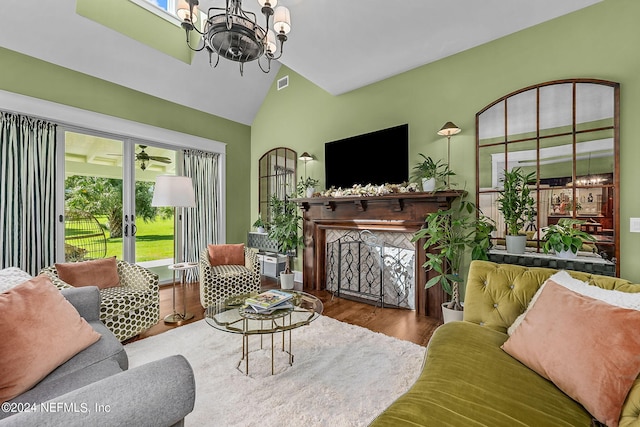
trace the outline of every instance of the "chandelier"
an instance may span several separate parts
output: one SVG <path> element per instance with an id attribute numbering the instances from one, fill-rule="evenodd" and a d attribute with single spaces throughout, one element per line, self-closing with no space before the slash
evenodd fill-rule
<path id="1" fill-rule="evenodd" d="M 291 28 L 289 10 L 281 5 L 273 10 L 279 0 L 258 0 L 266 23 L 264 27 L 258 25 L 256 14 L 242 9 L 242 0 L 226 0 L 226 7 L 209 7 L 202 31 L 196 25 L 199 13 L 197 8 L 199 0 L 179 0 L 176 13 L 182 21 L 182 25 L 186 33 L 186 41 L 189 48 L 195 51 L 208 50 L 210 66 L 214 68 L 219 64 L 220 56 L 239 63 L 241 76 L 243 73 L 244 63 L 256 60 L 261 70 L 266 73 L 270 72 L 271 61 L 279 59 L 282 55 L 284 43 Z M 195 31 L 202 36 L 202 44 L 194 48 L 190 43 L 190 31 Z M 273 16 L 273 30 L 268 27 Z M 276 40 L 279 42 L 279 50 Z"/>

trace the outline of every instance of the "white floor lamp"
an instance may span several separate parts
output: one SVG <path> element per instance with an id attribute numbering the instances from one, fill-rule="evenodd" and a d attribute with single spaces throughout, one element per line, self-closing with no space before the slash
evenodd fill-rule
<path id="1" fill-rule="evenodd" d="M 174 264 L 168 267 L 173 271 L 173 313 L 164 318 L 165 323 L 180 323 L 183 321 L 191 319 L 194 315 L 186 312 L 186 307 L 184 291 L 185 273 L 185 269 L 197 266 L 197 263 L 181 264 L 176 264 L 177 258 L 176 241 L 178 226 L 178 221 L 182 221 L 182 210 L 179 217 L 176 214 L 176 208 L 195 207 L 195 196 L 191 177 L 170 175 L 161 175 L 156 178 L 153 197 L 151 205 L 155 207 L 173 207 L 174 211 Z M 175 270 L 182 270 L 183 300 L 183 312 L 179 314 L 176 310 L 175 279 Z"/>

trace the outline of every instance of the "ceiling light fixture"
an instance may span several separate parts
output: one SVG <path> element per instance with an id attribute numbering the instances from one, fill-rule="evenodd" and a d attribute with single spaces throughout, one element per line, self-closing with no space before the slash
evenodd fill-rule
<path id="1" fill-rule="evenodd" d="M 177 7 L 176 14 L 182 21 L 182 25 L 186 33 L 188 47 L 195 51 L 208 50 L 210 64 L 214 69 L 218 64 L 221 56 L 225 58 L 239 63 L 242 76 L 244 63 L 257 60 L 261 70 L 266 73 L 270 72 L 271 61 L 279 59 L 282 55 L 284 43 L 291 28 L 290 15 L 289 10 L 281 5 L 273 10 L 279 0 L 258 0 L 266 22 L 265 27 L 260 26 L 257 22 L 256 14 L 242 9 L 242 0 L 226 0 L 226 7 L 210 7 L 202 31 L 195 25 L 198 19 L 198 0 L 179 0 Z M 195 48 L 191 46 L 189 36 L 193 29 L 202 36 L 202 45 Z M 269 28 L 270 20 L 273 15 L 273 30 Z M 279 42 L 279 53 L 276 57 L 278 49 L 276 38 Z M 267 59 L 265 65 L 261 61 L 263 57 Z"/>

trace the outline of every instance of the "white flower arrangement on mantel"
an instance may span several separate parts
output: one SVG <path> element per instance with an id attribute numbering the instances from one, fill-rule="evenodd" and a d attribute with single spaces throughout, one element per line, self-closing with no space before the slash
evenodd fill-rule
<path id="1" fill-rule="evenodd" d="M 356 196 L 364 197 L 381 196 L 389 194 L 408 193 L 418 192 L 419 190 L 416 183 L 410 183 L 406 184 L 388 184 L 380 185 L 366 184 L 368 185 L 355 184 L 353 187 L 344 189 L 340 188 L 331 188 L 322 192 L 316 193 L 315 192 L 314 197 L 331 197 L 335 198 L 339 197 Z"/>

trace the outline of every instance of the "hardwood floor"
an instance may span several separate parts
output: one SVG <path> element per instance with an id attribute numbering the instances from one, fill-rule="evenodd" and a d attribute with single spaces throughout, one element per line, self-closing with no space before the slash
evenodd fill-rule
<path id="1" fill-rule="evenodd" d="M 341 298 L 334 297 L 327 291 L 304 290 L 321 299 L 324 305 L 323 315 L 345 322 L 367 328 L 373 331 L 426 346 L 433 332 L 441 324 L 435 319 L 418 315 L 412 311 L 403 309 L 381 308 L 371 305 Z M 126 342 L 131 342 L 161 333 L 180 326 L 165 324 L 163 320 L 165 316 L 173 312 L 172 291 L 172 285 L 160 287 L 160 322 L 151 328 Z M 188 324 L 204 318 L 204 308 L 200 305 L 199 294 L 199 283 L 195 282 L 184 285 L 184 295 L 188 312 L 194 314 L 194 318 L 183 324 Z M 182 308 L 183 286 L 176 285 L 176 306 L 179 312 Z M 277 287 L 277 281 L 263 276 L 262 285 L 265 289 Z"/>

